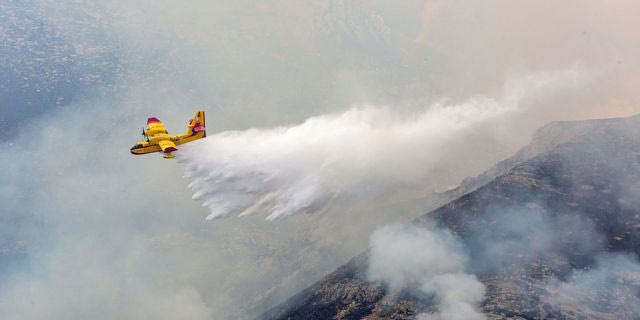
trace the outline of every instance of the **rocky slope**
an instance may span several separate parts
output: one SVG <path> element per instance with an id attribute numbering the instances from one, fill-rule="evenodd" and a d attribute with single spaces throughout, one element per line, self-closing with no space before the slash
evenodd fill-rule
<path id="1" fill-rule="evenodd" d="M 485 297 L 479 309 L 490 319 L 637 319 L 640 315 L 640 274 L 637 261 L 640 247 L 640 116 L 631 118 L 555 123 L 541 128 L 532 144 L 486 173 L 462 186 L 472 191 L 414 221 L 417 225 L 450 229 L 465 243 L 470 258 L 469 268 L 486 287 Z M 434 299 L 410 288 L 392 295 L 385 285 L 367 280 L 368 256 L 366 251 L 305 290 L 260 317 L 266 319 L 414 319 L 417 314 L 437 311 Z"/>

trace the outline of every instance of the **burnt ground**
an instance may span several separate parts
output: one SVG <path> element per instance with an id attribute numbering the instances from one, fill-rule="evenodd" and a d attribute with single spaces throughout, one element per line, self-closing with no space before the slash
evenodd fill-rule
<path id="1" fill-rule="evenodd" d="M 555 123 L 545 126 L 534 139 L 535 152 L 531 152 L 532 146 L 525 147 L 519 154 L 466 184 L 474 186 L 474 190 L 415 220 L 414 224 L 451 229 L 466 245 L 470 258 L 470 269 L 486 287 L 486 294 L 480 309 L 488 319 L 640 319 L 640 273 L 619 271 L 608 274 L 605 285 L 575 285 L 572 281 L 598 267 L 598 257 L 619 253 L 635 258 L 640 254 L 640 117 Z M 258 319 L 414 319 L 419 312 L 436 312 L 434 298 L 411 289 L 391 295 L 382 284 L 367 281 L 368 252 L 364 252 L 319 281 L 263 315 Z"/>

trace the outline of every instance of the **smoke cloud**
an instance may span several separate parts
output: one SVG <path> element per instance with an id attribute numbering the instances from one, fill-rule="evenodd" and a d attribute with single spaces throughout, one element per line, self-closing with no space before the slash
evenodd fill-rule
<path id="1" fill-rule="evenodd" d="M 409 225 L 390 225 L 380 229 L 373 234 L 370 241 L 370 263 L 368 271 L 369 280 L 385 283 L 394 293 L 406 288 L 415 287 L 427 294 L 435 295 L 438 310 L 437 314 L 420 314 L 418 319 L 482 319 L 486 318 L 476 309 L 484 296 L 485 286 L 472 274 L 467 273 L 467 266 L 469 259 L 460 243 L 452 233 L 447 230 L 427 229 Z"/>
<path id="2" fill-rule="evenodd" d="M 137 318 L 178 318 L 249 319 L 325 275 L 366 247 L 370 232 L 381 225 L 418 216 L 436 203 L 424 196 L 454 185 L 466 176 L 475 175 L 523 146 L 537 127 L 549 121 L 628 115 L 638 111 L 638 2 L 565 1 L 540 5 L 539 1 L 403 1 L 402 5 L 385 1 L 268 1 L 261 4 L 245 1 L 78 1 L 3 1 L 0 12 L 0 130 L 4 138 L 0 143 L 0 310 L 4 319 Z M 293 216 L 267 225 L 260 216 L 203 223 L 204 210 L 195 203 L 181 176 L 182 167 L 153 156 L 133 158 L 128 152 L 147 116 L 159 116 L 171 132 L 181 131 L 196 106 L 207 106 L 209 139 L 182 147 L 180 152 L 203 161 L 204 167 L 182 158 L 201 200 L 221 207 L 212 211 L 221 216 L 266 212 L 269 218 Z M 537 81 L 575 67 L 598 71 L 597 77 L 579 90 L 554 90 L 555 84 L 531 91 Z M 403 188 L 414 188 L 391 201 L 367 200 L 387 189 L 395 192 Z M 572 86 L 586 74 L 571 71 L 563 83 Z M 327 209 L 323 215 L 294 214 Z M 219 176 L 223 167 L 235 177 Z M 407 211 L 409 201 L 421 204 Z M 236 197 L 244 187 L 247 198 Z M 209 152 L 198 155 L 196 146 Z"/>
<path id="3" fill-rule="evenodd" d="M 211 212 L 207 219 L 267 212 L 267 221 L 298 213 L 311 213 L 323 210 L 334 198 L 348 196 L 354 199 L 364 195 L 370 197 L 394 187 L 414 187 L 423 183 L 446 154 L 443 150 L 459 141 L 466 135 L 484 126 L 497 125 L 545 98 L 552 96 L 555 90 L 574 86 L 584 81 L 583 73 L 575 69 L 556 74 L 543 74 L 512 80 L 505 85 L 504 94 L 497 98 L 482 96 L 474 97 L 460 103 L 438 102 L 413 115 L 402 115 L 388 108 L 360 107 L 338 114 L 314 117 L 297 126 L 225 132 L 210 136 L 206 139 L 184 146 L 178 156 L 179 161 L 185 165 L 185 176 L 193 180 L 188 186 L 195 191 L 192 199 L 201 200 Z"/>
<path id="4" fill-rule="evenodd" d="M 574 271 L 565 281 L 554 280 L 549 283 L 547 287 L 548 294 L 547 299 L 564 305 L 584 305 L 589 307 L 592 313 L 609 313 L 613 312 L 626 318 L 633 318 L 640 315 L 640 266 L 636 255 L 619 254 L 603 254 L 596 257 L 596 262 L 591 269 Z"/>
<path id="5" fill-rule="evenodd" d="M 479 273 L 496 273 L 508 268 L 515 268 L 523 266 L 542 257 L 553 258 L 558 263 L 568 264 L 571 254 L 592 255 L 603 248 L 605 241 L 604 237 L 596 231 L 594 223 L 574 213 L 562 212 L 551 212 L 540 202 L 533 201 L 524 206 L 500 208 L 496 207 L 488 209 L 481 223 L 470 230 L 467 241 L 473 261 L 473 271 Z"/>

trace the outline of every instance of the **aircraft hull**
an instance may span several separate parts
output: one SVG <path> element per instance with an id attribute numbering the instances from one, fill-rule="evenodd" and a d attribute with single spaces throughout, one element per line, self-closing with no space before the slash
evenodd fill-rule
<path id="1" fill-rule="evenodd" d="M 150 154 L 148 153 L 162 152 L 162 149 L 158 142 L 164 140 L 172 141 L 176 145 L 180 145 L 206 137 L 206 131 L 204 127 L 204 112 L 197 113 L 200 117 L 201 121 L 200 125 L 192 126 L 190 130 L 187 133 L 175 136 L 169 136 L 163 128 L 162 128 L 161 132 L 156 133 L 149 141 L 140 141 L 130 149 L 130 152 L 135 155 Z M 172 152 L 178 150 L 172 147 L 165 152 L 168 156 Z M 160 122 L 155 118 L 149 118 L 155 121 Z M 165 158 L 172 158 L 172 156 L 170 157 L 165 156 Z M 147 132 L 151 132 L 148 129 Z"/>

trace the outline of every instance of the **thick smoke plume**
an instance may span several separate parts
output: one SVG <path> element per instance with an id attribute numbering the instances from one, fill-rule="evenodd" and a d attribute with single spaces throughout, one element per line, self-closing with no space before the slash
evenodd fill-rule
<path id="1" fill-rule="evenodd" d="M 371 252 L 368 276 L 370 280 L 383 282 L 394 292 L 407 288 L 415 287 L 427 294 L 434 295 L 437 302 L 438 314 L 421 314 L 418 319 L 484 319 L 483 315 L 477 310 L 477 305 L 483 300 L 485 287 L 474 275 L 467 272 L 468 257 L 456 237 L 449 230 L 427 229 L 413 226 L 391 225 L 382 228 L 375 232 L 371 238 L 370 244 Z"/>
<path id="2" fill-rule="evenodd" d="M 199 216 L 203 210 L 188 198 L 174 164 L 155 157 L 133 157 L 127 153 L 146 117 L 156 116 L 165 121 L 173 133 L 195 106 L 206 105 L 210 141 L 214 131 L 293 124 L 318 114 L 340 114 L 345 106 L 373 104 L 406 113 L 443 97 L 452 99 L 447 108 L 479 93 L 506 102 L 508 94 L 497 93 L 510 75 L 562 70 L 577 65 L 600 69 L 602 76 L 577 94 L 556 97 L 543 104 L 523 98 L 519 106 L 534 106 L 524 113 L 506 111 L 493 120 L 480 120 L 462 130 L 435 130 L 440 136 L 467 137 L 463 142 L 430 151 L 422 145 L 405 155 L 414 167 L 386 168 L 374 177 L 393 169 L 425 174 L 429 167 L 412 159 L 413 153 L 428 152 L 442 162 L 459 164 L 445 170 L 431 169 L 428 181 L 440 188 L 452 185 L 434 177 L 434 172 L 458 180 L 481 172 L 528 142 L 529 133 L 548 121 L 631 115 L 639 111 L 639 2 L 579 0 L 548 2 L 491 0 L 479 2 L 406 0 L 401 6 L 392 1 L 266 1 L 260 5 L 245 1 L 121 1 L 2 1 L 0 13 L 0 130 L 9 140 L 2 139 L 0 161 L 0 313 L 3 319 L 164 319 L 250 319 L 319 278 L 364 248 L 369 230 L 383 219 L 372 219 L 373 214 L 395 220 L 402 211 L 391 205 L 381 211 L 378 200 L 349 210 L 341 207 L 324 215 L 300 216 L 266 225 L 255 219 L 229 219 L 204 226 Z M 292 162 L 264 162 L 264 153 L 254 153 L 257 164 L 274 164 L 267 169 L 288 171 Z M 276 174 L 281 191 L 293 182 L 310 183 L 301 176 Z M 343 185 L 316 173 L 319 187 Z M 519 88 L 504 91 L 516 93 L 536 86 L 525 79 Z M 344 178 L 356 187 L 369 184 L 349 174 Z M 239 155 L 251 148 L 236 146 L 222 154 Z M 245 162 L 235 172 L 249 172 Z M 206 156 L 220 162 L 220 153 Z M 219 187 L 202 181 L 204 189 Z M 252 202 L 226 199 L 228 204 Z M 265 191 L 265 184 L 249 185 Z M 339 168 L 335 162 L 322 168 Z"/>
<path id="3" fill-rule="evenodd" d="M 481 127 L 500 124 L 510 117 L 528 107 L 546 91 L 552 91 L 560 86 L 573 85 L 581 79 L 581 73 L 573 69 L 558 74 L 532 76 L 507 82 L 502 98 L 477 96 L 460 103 L 437 102 L 418 114 L 402 115 L 387 108 L 362 107 L 350 109 L 344 113 L 313 117 L 299 125 L 279 128 L 224 132 L 184 147 L 178 157 L 185 166 L 186 177 L 193 179 L 189 186 L 194 190 L 193 198 L 201 201 L 211 212 L 207 219 L 267 212 L 267 221 L 298 213 L 312 213 L 324 209 L 333 199 L 347 195 L 352 199 L 364 196 L 374 196 L 389 187 L 410 187 L 420 185 L 432 171 L 437 162 L 443 159 L 446 148 Z"/>

